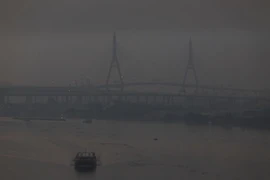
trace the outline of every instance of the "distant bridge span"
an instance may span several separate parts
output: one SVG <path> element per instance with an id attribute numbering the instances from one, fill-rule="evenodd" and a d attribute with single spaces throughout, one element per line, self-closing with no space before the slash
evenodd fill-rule
<path id="1" fill-rule="evenodd" d="M 124 87 L 139 86 L 166 86 L 186 88 L 196 88 L 196 85 L 189 84 L 183 85 L 182 83 L 166 82 L 134 82 L 130 83 L 124 83 Z M 266 90 L 260 89 L 250 89 L 238 88 L 222 87 L 206 85 L 199 85 L 198 87 L 199 89 L 212 90 L 226 91 L 226 90 L 230 91 L 245 92 L 259 93 L 260 92 L 269 93 L 270 95 L 270 90 L 264 89 Z M 101 85 L 95 87 L 100 88 L 104 88 L 108 87 L 113 88 L 117 88 L 123 85 L 121 84 L 119 84 L 115 83 L 117 84 Z"/>
<path id="2" fill-rule="evenodd" d="M 77 91 L 81 92 L 86 90 L 87 91 L 98 92 L 108 87 L 111 88 L 118 88 L 122 86 L 122 84 L 116 84 L 118 83 L 114 84 L 109 84 L 108 86 L 103 84 L 101 85 L 94 85 L 90 87 L 77 87 L 71 86 L 59 87 L 55 87 L 23 86 L 22 86 L 0 87 L 0 94 L 2 91 L 15 92 L 42 92 L 46 93 L 53 92 L 51 93 L 73 91 L 71 92 Z M 270 90 L 268 89 L 252 89 L 236 88 L 224 87 L 205 85 L 199 85 L 198 88 L 200 90 L 222 91 L 240 92 L 259 93 L 263 93 L 268 96 L 270 95 Z M 180 83 L 168 82 L 129 82 L 124 84 L 124 87 L 141 86 L 164 86 L 171 87 L 188 88 L 196 88 L 196 85 L 188 84 L 184 85 Z"/>
<path id="3" fill-rule="evenodd" d="M 87 87 L 29 87 L 23 86 L 0 88 L 0 104 L 10 103 L 10 98 L 24 97 L 26 103 L 31 103 L 35 102 L 37 97 L 41 97 L 50 99 L 53 98 L 57 101 L 59 100 L 68 103 L 72 99 L 76 98 L 76 102 L 82 103 L 83 99 L 87 101 L 97 101 L 94 99 L 105 99 L 104 101 L 108 102 L 112 99 L 134 99 L 138 99 L 134 101 L 140 102 L 143 98 L 147 104 L 148 99 L 155 99 L 152 101 L 163 99 L 160 101 L 170 103 L 175 102 L 181 99 L 185 98 L 193 100 L 203 100 L 206 102 L 214 100 L 236 101 L 254 101 L 254 105 L 255 104 L 260 101 L 260 103 L 270 103 L 270 96 L 260 96 L 252 94 L 229 95 L 220 93 L 209 94 L 199 93 L 192 94 L 175 92 L 177 93 L 153 92 L 140 92 L 118 91 L 111 91 L 103 90 L 101 89 L 107 86 L 102 85 L 101 86 Z M 155 85 L 176 86 L 183 87 L 183 84 L 173 83 L 157 83 L 153 82 L 149 83 L 147 82 L 145 83 L 129 83 L 125 84 L 126 86 L 141 85 Z M 206 88 L 213 89 L 213 87 L 205 86 L 200 86 Z M 193 85 L 186 85 L 189 87 L 196 87 Z M 114 84 L 113 86 L 118 86 L 121 84 Z M 228 90 L 236 90 L 230 88 Z M 238 90 L 243 90 L 241 89 L 235 89 Z"/>
<path id="4" fill-rule="evenodd" d="M 44 96 L 46 95 L 51 96 L 56 95 L 54 96 L 65 95 L 75 95 L 79 96 L 80 95 L 103 94 L 108 92 L 104 90 L 107 86 L 112 87 L 118 88 L 122 84 L 110 84 L 108 85 L 101 85 L 89 87 L 72 87 L 68 86 L 64 87 L 42 87 L 26 86 L 22 86 L 4 87 L 0 88 L 0 95 L 9 96 L 27 95 L 32 96 L 30 95 L 35 95 L 39 96 L 40 95 Z M 270 92 L 269 90 L 242 89 L 239 88 L 217 87 L 205 85 L 198 86 L 198 91 L 197 95 L 214 96 L 228 96 L 238 97 L 236 96 L 242 97 L 246 96 L 247 97 L 254 97 L 269 98 Z M 134 86 L 166 86 L 179 87 L 179 89 L 185 85 L 180 83 L 158 82 L 136 82 L 134 83 L 124 83 L 125 87 Z M 110 91 L 111 93 L 116 94 L 120 93 L 123 95 L 127 93 L 131 93 L 132 92 L 124 91 L 125 92 Z M 189 85 L 189 84 L 184 86 L 187 88 L 196 88 L 196 85 Z M 215 93 L 205 93 L 200 91 L 205 90 L 213 91 Z M 132 96 L 136 94 L 140 95 L 140 92 L 133 92 Z M 151 92 L 151 94 L 157 94 L 161 94 L 158 92 Z M 177 94 L 181 93 L 182 92 L 178 92 Z M 189 94 L 184 94 L 187 95 Z"/>

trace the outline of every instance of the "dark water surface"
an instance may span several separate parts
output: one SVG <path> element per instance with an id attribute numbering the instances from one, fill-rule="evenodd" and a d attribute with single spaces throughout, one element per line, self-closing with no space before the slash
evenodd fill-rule
<path id="1" fill-rule="evenodd" d="M 157 180 L 172 179 L 207 180 L 218 179 L 231 180 L 238 179 L 251 180 L 255 179 L 266 180 L 270 180 L 270 133 L 265 131 L 258 131 L 234 129 L 230 130 L 215 127 L 205 126 L 200 127 L 192 126 L 187 126 L 175 123 L 166 124 L 162 123 L 152 123 L 113 121 L 95 121 L 91 124 L 85 124 L 78 120 L 69 120 L 66 122 L 36 121 L 28 122 L 12 120 L 3 117 L 0 121 L 0 173 L 1 179 L 10 180 L 35 180 L 39 179 L 44 180 L 56 180 L 97 179 L 101 180 L 114 179 L 121 180 L 132 179 L 153 179 Z M 76 173 L 71 165 L 71 161 L 77 151 L 82 151 L 86 149 L 96 152 L 102 163 L 94 173 Z M 158 138 L 155 142 L 154 138 Z"/>

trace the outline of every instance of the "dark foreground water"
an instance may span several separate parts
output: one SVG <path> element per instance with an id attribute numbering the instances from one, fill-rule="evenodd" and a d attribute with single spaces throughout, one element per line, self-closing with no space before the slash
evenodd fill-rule
<path id="1" fill-rule="evenodd" d="M 2 180 L 74 180 L 78 179 L 119 180 L 136 180 L 140 179 L 153 180 L 175 179 L 200 180 L 235 179 L 244 180 L 252 180 L 257 179 L 264 180 L 270 180 L 270 133 L 263 131 L 243 131 L 239 129 L 228 130 L 209 126 L 201 127 L 191 126 L 187 126 L 175 123 L 168 124 L 160 123 L 127 122 L 113 121 L 95 121 L 91 124 L 85 124 L 77 120 L 70 120 L 66 122 L 35 121 L 31 122 L 18 121 L 2 118 L 0 121 L 0 175 Z M 71 165 L 71 161 L 77 151 L 82 151 L 86 149 L 96 152 L 102 163 L 97 169 L 95 173 L 76 173 Z M 158 138 L 157 142 L 152 139 Z"/>

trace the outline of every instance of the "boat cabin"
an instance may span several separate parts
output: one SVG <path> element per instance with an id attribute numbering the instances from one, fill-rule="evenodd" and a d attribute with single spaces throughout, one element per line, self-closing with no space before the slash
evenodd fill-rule
<path id="1" fill-rule="evenodd" d="M 95 153 L 93 152 L 78 152 L 75 158 L 75 160 L 86 159 L 96 159 Z"/>

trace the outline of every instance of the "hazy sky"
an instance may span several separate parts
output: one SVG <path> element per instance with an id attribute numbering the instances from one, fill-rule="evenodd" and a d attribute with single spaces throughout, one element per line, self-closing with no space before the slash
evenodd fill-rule
<path id="1" fill-rule="evenodd" d="M 15 84 L 30 84 L 49 85 L 54 81 L 58 84 L 65 85 L 78 78 L 83 74 L 91 78 L 93 82 L 104 83 L 111 54 L 112 31 L 117 31 L 119 44 L 119 56 L 124 76 L 126 81 L 160 80 L 182 82 L 188 54 L 188 38 L 192 36 L 194 47 L 194 59 L 201 84 L 220 84 L 238 86 L 270 87 L 270 83 L 266 79 L 270 77 L 269 66 L 269 57 L 270 3 L 266 0 L 165 0 L 75 0 L 1 0 L 0 5 L 0 25 L 1 81 L 9 81 Z"/>

